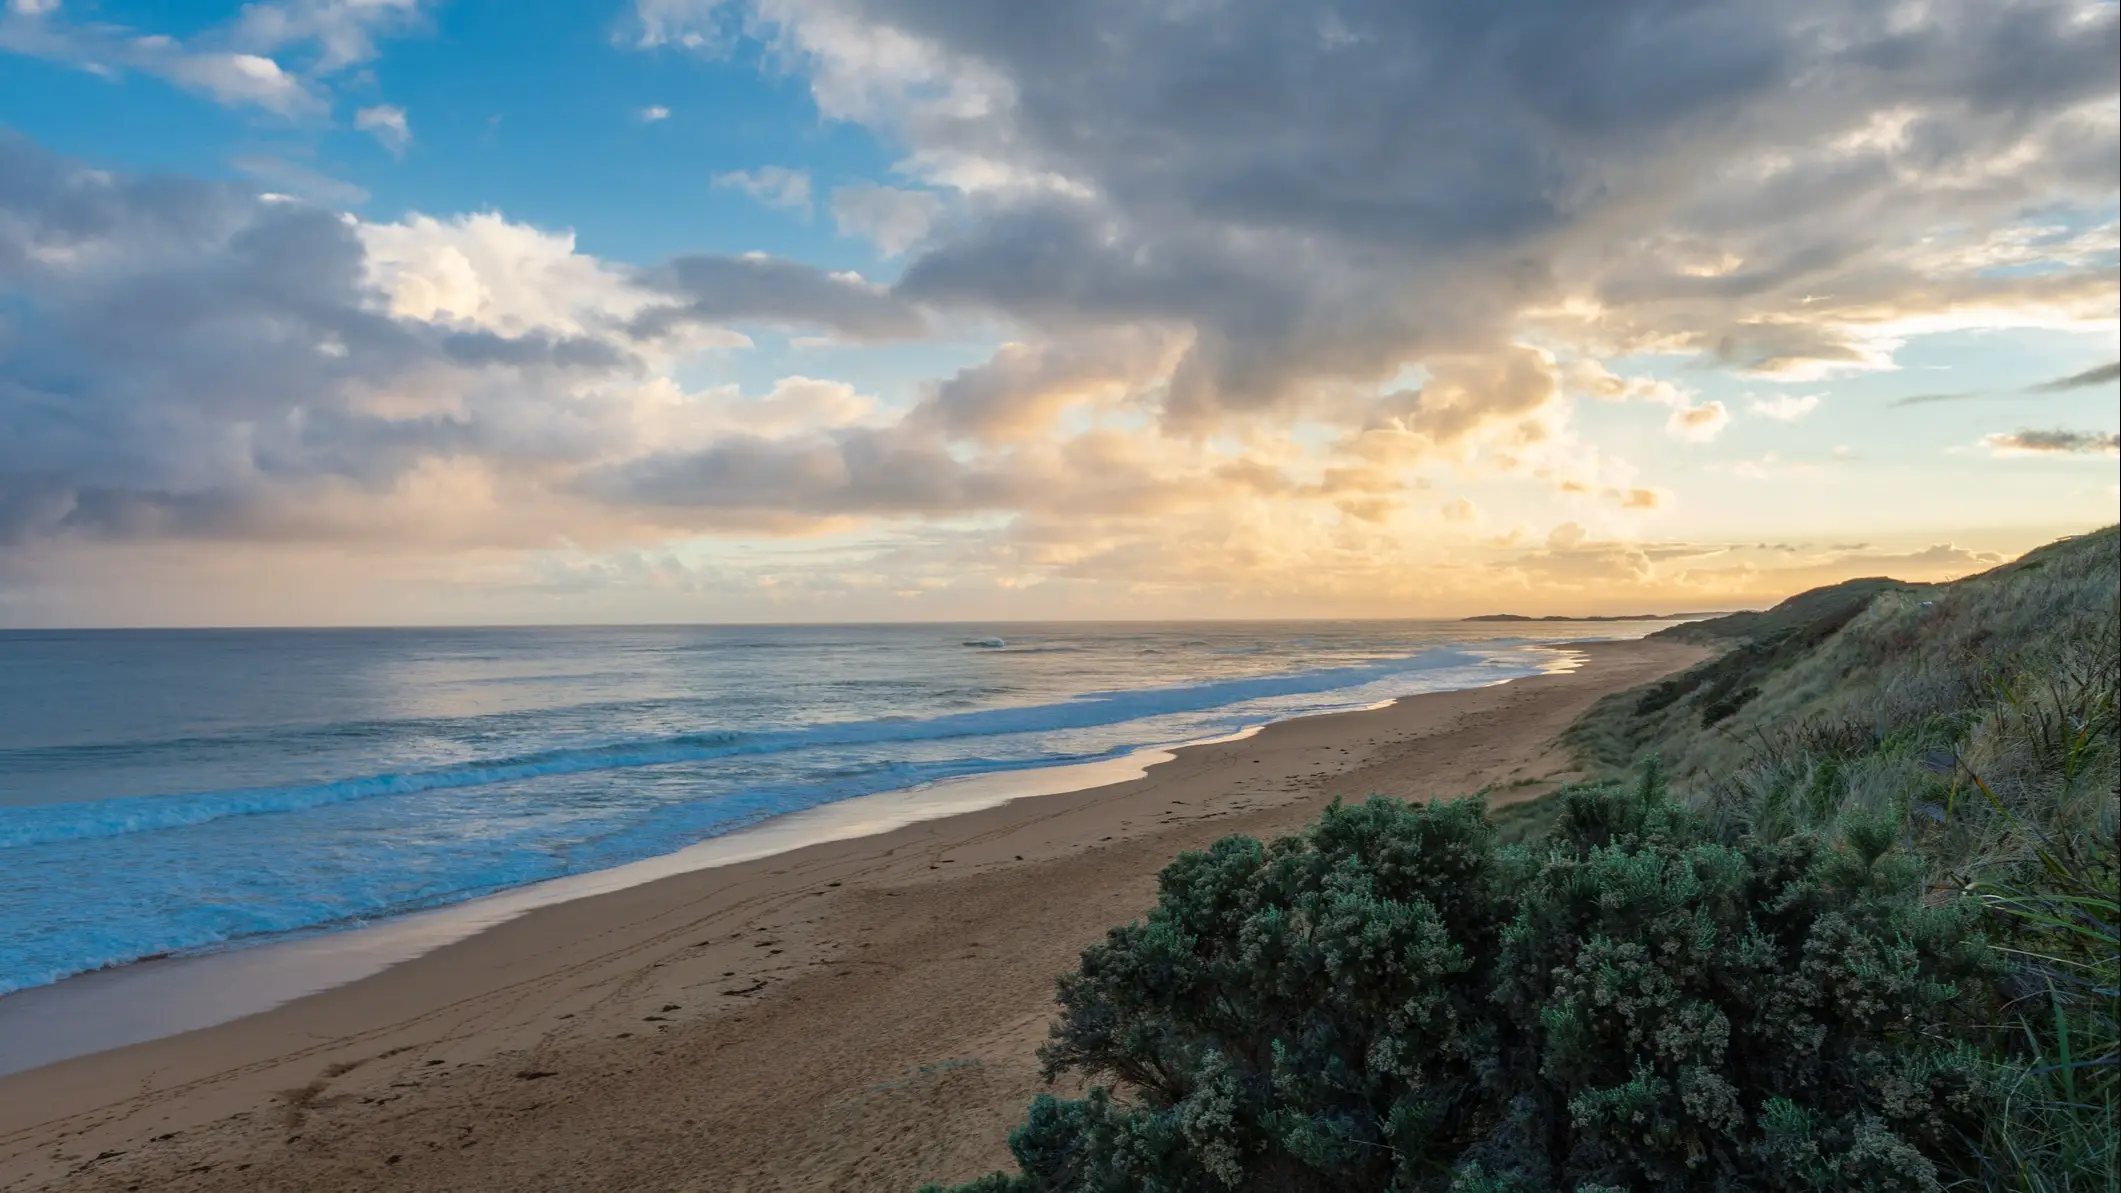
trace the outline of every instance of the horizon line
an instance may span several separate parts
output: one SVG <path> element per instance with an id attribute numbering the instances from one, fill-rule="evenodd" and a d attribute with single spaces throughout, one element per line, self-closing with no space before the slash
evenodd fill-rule
<path id="1" fill-rule="evenodd" d="M 314 632 L 386 630 L 619 629 L 868 628 L 914 626 L 1157 625 L 1212 623 L 1239 624 L 1425 622 L 1510 624 L 1520 617 L 1526 621 L 1642 622 L 1722 616 L 1759 609 L 1728 609 L 1646 614 L 1550 614 L 1546 615 L 1484 614 L 1449 617 L 1335 616 L 1331 617 L 1015 618 L 804 621 L 481 622 L 258 624 L 0 625 L 0 634 L 57 633 L 226 632 Z"/>

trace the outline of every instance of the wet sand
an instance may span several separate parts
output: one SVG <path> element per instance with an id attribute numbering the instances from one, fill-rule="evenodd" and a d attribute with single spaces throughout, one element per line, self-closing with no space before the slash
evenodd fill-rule
<path id="1" fill-rule="evenodd" d="M 1582 669 L 1470 691 L 1408 697 L 1386 708 L 1280 722 L 1244 739 L 1187 748 L 1134 781 L 1038 797 L 546 906 L 360 980 L 227 1023 L 0 1077 L 0 1186 L 8 1189 L 895 1190 L 968 1178 L 1007 1164 L 1006 1132 L 1041 1088 L 1034 1053 L 1052 1011 L 1052 983 L 1090 942 L 1153 903 L 1155 872 L 1176 853 L 1234 832 L 1268 837 L 1297 829 L 1332 798 L 1454 796 L 1490 786 L 1493 803 L 1535 797 L 1574 773 L 1554 737 L 1599 695 L 1651 681 L 1703 657 L 1703 649 L 1669 642 L 1588 643 Z"/>

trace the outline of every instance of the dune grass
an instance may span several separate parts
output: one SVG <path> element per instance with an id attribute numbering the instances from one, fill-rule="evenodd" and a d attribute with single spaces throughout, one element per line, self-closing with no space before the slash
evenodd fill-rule
<path id="1" fill-rule="evenodd" d="M 1676 783 L 1730 835 L 1764 840 L 1843 833 L 1860 824 L 1889 829 L 1921 867 L 1930 903 L 1975 898 L 1987 908 L 1984 928 L 2014 965 L 1981 1045 L 1995 1098 L 1979 1148 L 1982 1168 L 1963 1179 L 1974 1186 L 2039 1192 L 2121 1191 L 2117 1131 L 2121 1042 L 2114 1011 L 2121 994 L 2114 840 L 2121 780 L 2121 539 L 2112 527 L 2034 551 L 2020 560 L 1956 583 L 1903 592 L 1879 585 L 1858 611 L 1829 607 L 1811 626 L 1779 626 L 1773 638 L 1748 641 L 1663 688 L 1607 699 L 1571 732 L 1587 763 L 1611 772 L 1654 754 L 1669 759 Z M 1716 715 L 1719 687 L 1752 691 L 1736 711 Z"/>
<path id="2" fill-rule="evenodd" d="M 1920 587 L 1873 579 L 1804 594 L 1772 610 L 1667 631 L 1732 648 L 1676 678 L 1600 701 L 1567 735 L 1594 780 L 1490 813 L 1476 801 L 1421 809 L 1386 801 L 1333 810 L 1302 836 L 1266 845 L 1232 837 L 1165 870 L 1157 912 L 1115 931 L 1066 977 L 1047 1065 L 1110 1081 L 1080 1102 L 1042 1098 L 1011 1140 L 1021 1171 L 984 1177 L 961 1193 L 1390 1189 L 1442 1193 L 1715 1189 L 2120 1192 L 2121 945 L 2115 840 L 2121 781 L 2121 536 L 2110 526 L 1954 584 Z"/>

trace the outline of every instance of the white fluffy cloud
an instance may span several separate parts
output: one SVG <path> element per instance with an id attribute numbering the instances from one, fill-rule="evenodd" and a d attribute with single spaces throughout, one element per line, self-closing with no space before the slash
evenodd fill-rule
<path id="1" fill-rule="evenodd" d="M 363 278 L 392 316 L 517 336 L 540 332 L 576 336 L 606 333 L 659 303 L 659 296 L 624 273 L 576 250 L 572 232 L 547 232 L 486 213 L 441 220 L 417 214 L 395 223 L 357 223 L 352 228 L 361 245 Z"/>

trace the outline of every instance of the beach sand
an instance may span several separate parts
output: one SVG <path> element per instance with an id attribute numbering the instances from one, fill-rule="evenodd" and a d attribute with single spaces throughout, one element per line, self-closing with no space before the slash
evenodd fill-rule
<path id="1" fill-rule="evenodd" d="M 1282 721 L 1242 740 L 1186 748 L 1138 780 L 995 807 L 546 907 L 373 976 L 229 1023 L 0 1077 L 0 1189 L 191 1190 L 900 1190 L 1007 1167 L 1006 1132 L 1042 1088 L 1034 1054 L 1053 1011 L 1052 982 L 1107 930 L 1153 904 L 1155 873 L 1176 853 L 1233 833 L 1270 837 L 1298 829 L 1332 798 L 1457 796 L 1492 784 L 1495 804 L 1541 795 L 1573 772 L 1554 737 L 1599 695 L 1647 682 L 1704 657 L 1702 648 L 1648 641 L 1586 644 L 1583 668 L 1473 691 L 1409 697 L 1382 709 Z"/>

